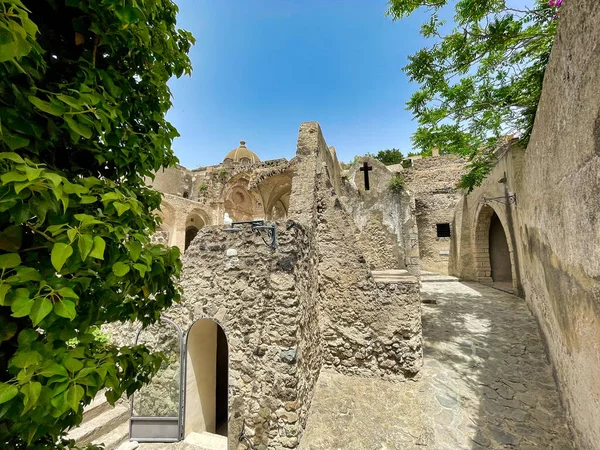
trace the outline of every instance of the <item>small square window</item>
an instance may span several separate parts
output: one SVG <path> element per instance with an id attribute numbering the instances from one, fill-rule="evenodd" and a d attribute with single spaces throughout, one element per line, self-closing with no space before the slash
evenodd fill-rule
<path id="1" fill-rule="evenodd" d="M 441 224 L 436 224 L 437 232 L 437 237 L 440 238 L 446 238 L 451 236 L 451 232 L 450 225 L 449 223 L 439 223 Z"/>

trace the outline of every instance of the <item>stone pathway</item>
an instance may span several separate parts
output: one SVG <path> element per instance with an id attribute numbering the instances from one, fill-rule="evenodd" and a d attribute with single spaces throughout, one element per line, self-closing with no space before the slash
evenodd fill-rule
<path id="1" fill-rule="evenodd" d="M 396 383 L 325 373 L 321 374 L 313 401 L 307 427 L 301 442 L 302 449 L 437 449 L 441 450 L 510 448 L 524 450 L 569 449 L 573 447 L 549 364 L 546 359 L 536 324 L 522 299 L 480 284 L 451 281 L 428 281 L 423 283 L 422 294 L 424 301 L 436 300 L 436 304 L 423 304 L 423 320 L 425 365 L 420 379 L 416 382 Z"/>

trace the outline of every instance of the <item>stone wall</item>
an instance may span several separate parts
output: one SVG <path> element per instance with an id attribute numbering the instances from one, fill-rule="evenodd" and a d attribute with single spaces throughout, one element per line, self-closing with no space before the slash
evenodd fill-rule
<path id="1" fill-rule="evenodd" d="M 486 227 L 477 228 L 477 223 L 485 223 L 486 208 L 475 198 L 516 193 L 517 204 L 509 207 L 489 202 L 497 213 L 507 233 L 509 248 L 512 254 L 513 271 L 529 306 L 539 323 L 555 373 L 578 449 L 600 449 L 600 422 L 597 417 L 600 410 L 600 259 L 600 175 L 600 4 L 595 0 L 577 0 L 564 3 L 561 8 L 557 34 L 545 75 L 543 89 L 530 142 L 523 155 L 516 148 L 505 155 L 484 184 L 457 206 L 456 226 L 466 231 L 454 236 L 453 246 L 459 251 L 454 262 L 454 272 L 466 278 L 485 277 L 486 269 L 485 252 L 479 235 Z"/>
<path id="2" fill-rule="evenodd" d="M 419 267 L 418 250 L 418 236 L 414 200 L 413 196 L 405 189 L 400 192 L 394 192 L 389 189 L 389 182 L 396 175 L 380 162 L 370 157 L 363 157 L 345 173 L 342 182 L 342 201 L 351 214 L 358 231 L 358 242 L 371 270 L 407 269 L 417 276 Z M 360 172 L 361 162 L 367 162 L 372 169 L 369 173 L 370 189 L 365 191 L 364 180 L 364 172 Z"/>
<path id="3" fill-rule="evenodd" d="M 464 172 L 465 160 L 454 155 L 444 155 L 414 160 L 413 166 L 400 172 L 406 177 L 406 188 L 413 193 L 415 197 L 416 212 L 421 270 L 432 271 L 448 275 L 448 267 L 451 251 L 451 239 L 443 237 L 438 238 L 436 224 L 451 223 L 454 213 L 454 209 L 460 197 L 456 187 L 457 183 Z M 451 233 L 455 231 L 451 227 Z"/>
<path id="4" fill-rule="evenodd" d="M 227 336 L 230 353 L 230 399 L 229 448 L 237 448 L 242 429 L 255 448 L 295 448 L 305 422 L 308 404 L 320 369 L 320 343 L 313 296 L 308 292 L 313 286 L 310 274 L 310 248 L 307 237 L 299 226 L 285 232 L 285 227 L 278 227 L 278 249 L 274 250 L 264 244 L 260 237 L 248 230 L 232 233 L 212 227 L 202 229 L 185 254 L 182 284 L 184 291 L 183 306 L 189 309 L 194 320 L 208 317 L 220 323 Z"/>
<path id="5" fill-rule="evenodd" d="M 390 378 L 400 378 L 415 376 L 422 364 L 422 344 L 419 291 L 417 279 L 407 280 L 403 283 L 388 285 L 375 283 L 365 257 L 357 240 L 356 224 L 336 193 L 334 174 L 329 169 L 330 153 L 318 123 L 302 123 L 299 134 L 297 156 L 294 162 L 295 174 L 293 178 L 289 217 L 296 223 L 314 232 L 318 262 L 317 268 L 319 304 L 319 323 L 323 344 L 323 364 L 341 373 L 356 375 Z"/>

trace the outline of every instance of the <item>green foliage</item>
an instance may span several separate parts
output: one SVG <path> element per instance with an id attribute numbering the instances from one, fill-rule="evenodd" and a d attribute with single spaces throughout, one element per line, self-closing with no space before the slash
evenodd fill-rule
<path id="1" fill-rule="evenodd" d="M 434 39 L 434 43 L 409 57 L 409 63 L 404 69 L 410 80 L 420 84 L 419 90 L 413 94 L 407 105 L 418 121 L 418 128 L 412 138 L 414 146 L 423 151 L 429 151 L 434 147 L 442 148 L 444 153 L 455 153 L 475 158 L 480 149 L 492 149 L 503 135 L 518 135 L 522 144 L 526 145 L 530 136 L 542 87 L 544 73 L 556 31 L 555 10 L 543 0 L 534 0 L 531 8 L 516 9 L 508 6 L 505 0 L 460 0 L 456 3 L 440 0 L 419 2 L 412 0 L 390 0 L 388 14 L 397 19 L 409 16 L 418 9 L 424 9 L 429 18 L 421 27 L 421 34 L 426 38 Z M 494 164 L 489 158 L 481 157 L 471 168 L 475 171 L 464 177 L 460 183 L 468 189 L 472 188 L 490 168 L 484 169 L 482 164 Z M 454 8 L 454 24 L 449 25 L 439 18 L 448 14 L 447 8 Z"/>
<path id="2" fill-rule="evenodd" d="M 403 161 L 404 158 L 400 150 L 394 148 L 380 151 L 374 156 L 374 158 L 386 165 L 390 165 L 399 164 Z"/>
<path id="3" fill-rule="evenodd" d="M 229 171 L 227 168 L 223 168 L 219 170 L 218 174 L 219 178 L 223 179 L 227 177 L 229 175 Z"/>
<path id="4" fill-rule="evenodd" d="M 199 187 L 199 191 L 202 192 L 204 192 L 208 190 L 208 185 L 206 184 L 201 184 Z"/>
<path id="5" fill-rule="evenodd" d="M 392 192 L 397 193 L 401 193 L 404 189 L 406 181 L 404 177 L 400 174 L 396 174 L 388 183 L 388 187 Z"/>
<path id="6" fill-rule="evenodd" d="M 141 346 L 117 348 L 98 334 L 98 326 L 109 322 L 139 320 L 144 326 L 158 320 L 161 311 L 180 299 L 176 283 L 181 267 L 178 249 L 150 244 L 149 237 L 158 227 L 153 211 L 160 207 L 161 195 L 145 186 L 144 177 L 177 161 L 170 147 L 177 130 L 164 119 L 171 104 L 168 78 L 190 73 L 191 67 L 187 54 L 194 38 L 175 27 L 176 7 L 170 0 L 0 0 L 0 442 L 6 448 L 59 448 L 64 429 L 81 422 L 83 407 L 103 388 L 110 403 L 141 388 L 159 368 L 163 357 Z"/>

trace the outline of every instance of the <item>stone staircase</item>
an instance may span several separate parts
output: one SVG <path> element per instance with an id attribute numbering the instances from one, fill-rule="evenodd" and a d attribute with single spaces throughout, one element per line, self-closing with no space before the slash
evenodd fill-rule
<path id="1" fill-rule="evenodd" d="M 105 450 L 123 450 L 126 448 L 132 449 L 138 446 L 132 446 L 129 442 L 129 409 L 127 405 L 118 405 L 114 407 L 108 403 L 103 393 L 100 393 L 84 411 L 82 424 L 69 432 L 68 437 L 75 440 L 79 445 L 105 443 Z"/>

